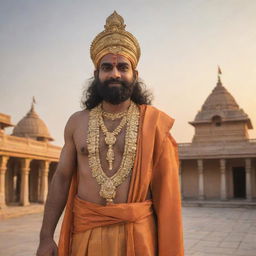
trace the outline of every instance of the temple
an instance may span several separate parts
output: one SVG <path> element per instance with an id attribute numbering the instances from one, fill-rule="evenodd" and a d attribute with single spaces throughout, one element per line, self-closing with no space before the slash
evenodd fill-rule
<path id="1" fill-rule="evenodd" d="M 50 134 L 46 125 L 35 112 L 34 99 L 31 108 L 25 117 L 20 120 L 16 126 L 12 124 L 10 115 L 0 113 L 0 210 L 9 206 L 26 206 L 32 203 L 44 203 L 48 192 L 48 186 L 56 168 L 60 153 L 61 148 L 50 143 L 53 139 Z M 5 134 L 5 128 L 14 126 L 12 135 Z"/>
<path id="2" fill-rule="evenodd" d="M 215 87 L 204 103 L 201 109 L 196 115 L 194 121 L 188 123 L 195 127 L 195 132 L 191 143 L 179 143 L 181 193 L 184 200 L 196 200 L 200 201 L 209 200 L 222 201 L 233 200 L 252 201 L 256 196 L 256 176 L 255 172 L 256 162 L 256 139 L 249 139 L 248 130 L 253 128 L 251 121 L 247 114 L 239 107 L 234 98 L 223 85 L 219 76 Z"/>

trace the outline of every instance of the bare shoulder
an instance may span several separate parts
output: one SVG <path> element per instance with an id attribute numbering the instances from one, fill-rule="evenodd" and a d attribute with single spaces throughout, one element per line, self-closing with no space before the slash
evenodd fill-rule
<path id="1" fill-rule="evenodd" d="M 73 127 L 74 128 L 78 125 L 80 124 L 78 123 L 85 121 L 83 120 L 88 119 L 89 113 L 89 111 L 85 109 L 84 110 L 78 111 L 72 114 L 69 118 L 67 122 L 67 126 L 69 127 Z"/>
<path id="2" fill-rule="evenodd" d="M 76 130 L 78 128 L 82 125 L 80 124 L 87 124 L 88 122 L 89 111 L 87 110 L 82 110 L 74 113 L 70 116 L 67 122 L 65 129 L 65 134 L 73 134 Z"/>

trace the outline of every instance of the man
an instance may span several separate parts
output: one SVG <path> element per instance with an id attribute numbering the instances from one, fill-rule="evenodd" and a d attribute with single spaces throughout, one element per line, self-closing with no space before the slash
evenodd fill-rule
<path id="1" fill-rule="evenodd" d="M 59 163 L 51 185 L 46 204 L 44 218 L 40 236 L 40 244 L 37 252 L 38 256 L 56 255 L 63 256 L 93 256 L 136 256 L 183 256 L 183 246 L 180 198 L 178 175 L 177 145 L 169 133 L 174 120 L 150 105 L 150 95 L 141 86 L 136 68 L 140 55 L 139 44 L 133 35 L 126 31 L 123 18 L 115 12 L 106 19 L 105 30 L 94 39 L 91 46 L 91 57 L 95 66 L 95 77 L 87 91 L 84 103 L 85 110 L 73 114 L 67 123 L 65 130 L 65 144 L 62 150 Z M 58 249 L 53 239 L 54 229 L 66 204 L 66 209 L 61 231 Z"/>

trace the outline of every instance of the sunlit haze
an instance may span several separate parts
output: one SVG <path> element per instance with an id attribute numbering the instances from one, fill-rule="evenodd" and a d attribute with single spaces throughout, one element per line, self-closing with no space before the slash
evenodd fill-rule
<path id="1" fill-rule="evenodd" d="M 49 130 L 57 145 L 63 145 L 63 131 L 67 120 L 72 113 L 81 110 L 80 101 L 83 88 L 88 78 L 92 77 L 94 68 L 89 53 L 90 44 L 96 35 L 104 29 L 106 18 L 115 10 L 123 17 L 128 31 L 135 35 L 140 44 L 142 54 L 138 67 L 139 74 L 154 94 L 154 100 L 153 105 L 169 114 L 176 120 L 171 132 L 178 142 L 190 142 L 194 133 L 194 129 L 188 122 L 193 120 L 207 97 L 215 86 L 217 81 L 217 68 L 219 64 L 223 74 L 221 78 L 224 86 L 232 94 L 239 105 L 251 119 L 253 126 L 256 128 L 256 1 L 252 0 L 166 0 L 94 1 L 78 0 L 74 1 L 56 0 L 35 1 L 31 0 L 0 0 L 0 112 L 11 115 L 12 121 L 15 125 L 29 111 L 33 95 L 36 100 L 35 110 L 48 126 Z M 250 138 L 256 138 L 256 130 L 250 132 Z M 8 128 L 7 133 L 12 131 Z"/>

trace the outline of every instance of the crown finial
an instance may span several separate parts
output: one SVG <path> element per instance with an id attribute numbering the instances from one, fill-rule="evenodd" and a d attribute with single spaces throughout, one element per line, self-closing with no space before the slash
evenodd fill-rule
<path id="1" fill-rule="evenodd" d="M 106 31 L 110 31 L 125 30 L 126 25 L 124 24 L 124 20 L 122 16 L 121 16 L 115 11 L 106 19 L 106 23 L 104 27 Z"/>

